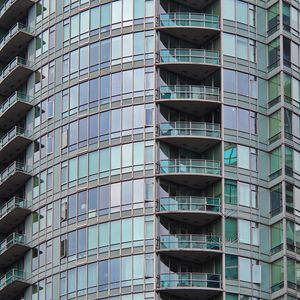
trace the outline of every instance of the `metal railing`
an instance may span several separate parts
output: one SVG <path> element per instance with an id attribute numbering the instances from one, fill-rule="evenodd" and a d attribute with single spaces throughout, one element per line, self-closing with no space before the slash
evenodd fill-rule
<path id="1" fill-rule="evenodd" d="M 219 51 L 215 50 L 197 49 L 189 49 L 180 48 L 176 49 L 164 49 L 159 51 L 159 62 L 162 63 L 187 63 L 204 64 L 208 64 L 219 65 L 220 63 Z"/>
<path id="2" fill-rule="evenodd" d="M 9 31 L 0 41 L 0 51 L 6 43 L 17 33 L 21 31 L 29 33 L 33 32 L 33 29 L 21 23 L 16 23 Z"/>
<path id="3" fill-rule="evenodd" d="M 8 132 L 3 136 L 0 139 L 0 150 L 8 143 L 14 138 L 17 136 L 22 136 L 26 137 L 28 135 L 26 131 L 22 128 L 17 126 L 15 126 Z"/>
<path id="4" fill-rule="evenodd" d="M 23 172 L 27 172 L 31 171 L 24 163 L 18 162 L 15 161 L 4 170 L 0 175 L 0 184 L 4 182 L 8 178 L 16 172 L 19 171 Z"/>
<path id="5" fill-rule="evenodd" d="M 176 99 L 185 100 L 204 100 L 215 101 L 220 102 L 220 89 L 216 87 L 201 86 L 193 85 L 177 85 L 171 86 L 161 86 L 159 89 L 159 98 L 162 99 L 168 99 L 172 100 Z"/>
<path id="6" fill-rule="evenodd" d="M 8 236 L 5 240 L 0 243 L 0 255 L 6 251 L 7 249 L 16 244 L 20 244 L 25 245 L 26 243 L 25 235 L 16 233 L 12 233 L 12 234 Z"/>
<path id="7" fill-rule="evenodd" d="M 20 66 L 30 67 L 29 64 L 29 63 L 26 59 L 19 57 L 17 57 L 9 63 L 0 73 L 0 82 L 4 79 L 5 79 L 6 76 L 13 71 L 16 67 L 22 65 Z"/>
<path id="8" fill-rule="evenodd" d="M 205 137 L 209 137 L 220 138 L 221 135 L 220 124 L 215 123 L 197 122 L 189 122 L 179 121 L 177 122 L 168 122 L 160 123 L 159 126 L 159 135 L 162 136 L 186 136 Z"/>
<path id="9" fill-rule="evenodd" d="M 0 278 L 0 290 L 4 288 L 9 285 L 15 281 L 25 281 L 26 275 L 25 277 L 25 273 L 23 270 L 15 269 L 11 269 L 13 270 L 8 271 L 5 275 Z"/>
<path id="10" fill-rule="evenodd" d="M 164 27 L 164 26 L 168 27 L 175 26 L 182 26 L 197 27 L 208 28 L 219 29 L 220 27 L 219 16 L 215 15 L 199 13 L 179 12 L 175 12 L 177 13 L 165 13 L 160 15 L 160 26 Z"/>
<path id="11" fill-rule="evenodd" d="M 34 98 L 30 96 L 22 93 L 18 91 L 16 91 L 3 102 L 0 106 L 0 114 L 2 114 L 7 110 L 14 104 L 18 101 L 26 102 L 30 103 L 33 99 Z"/>
<path id="12" fill-rule="evenodd" d="M 221 169 L 219 161 L 215 161 L 199 159 L 174 159 L 170 160 L 162 160 L 158 162 L 158 172 L 162 174 L 169 173 L 173 174 L 174 173 L 180 173 L 200 174 L 221 175 Z"/>
<path id="13" fill-rule="evenodd" d="M 164 197 L 160 198 L 159 203 L 160 201 L 159 207 L 160 211 L 193 211 L 197 212 L 200 211 L 217 212 L 221 212 L 221 202 L 219 198 L 206 197 L 188 196 L 177 196 L 173 197 Z"/>
<path id="14" fill-rule="evenodd" d="M 212 288 L 221 289 L 221 274 L 192 273 L 164 273 L 159 276 L 159 288 L 176 288 L 178 287 L 185 288 L 191 287 L 196 288 Z"/>
<path id="15" fill-rule="evenodd" d="M 159 246 L 161 250 L 164 249 L 197 249 L 218 250 L 222 250 L 222 245 L 221 240 L 219 236 L 210 235 L 196 234 L 178 234 L 174 235 L 163 235 L 159 236 Z"/>
<path id="16" fill-rule="evenodd" d="M 8 214 L 11 211 L 16 208 L 27 208 L 27 201 L 24 199 L 16 197 L 14 197 L 10 199 L 0 208 L 0 219 L 4 216 Z"/>

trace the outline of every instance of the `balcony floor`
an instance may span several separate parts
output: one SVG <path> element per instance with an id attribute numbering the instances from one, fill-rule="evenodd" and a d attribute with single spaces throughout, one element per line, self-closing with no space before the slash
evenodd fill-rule
<path id="1" fill-rule="evenodd" d="M 20 280 L 15 280 L 9 284 L 2 289 L 0 291 L 0 300 L 10 300 L 17 299 L 17 295 L 18 296 L 30 285 L 28 282 Z"/>
<path id="2" fill-rule="evenodd" d="M 21 135 L 16 135 L 15 137 L 11 139 L 8 143 L 1 148 L 0 149 L 0 162 L 2 165 L 6 165 L 10 162 L 14 160 L 26 147 L 32 141 L 29 138 Z"/>
<path id="3" fill-rule="evenodd" d="M 0 221 L 0 233 L 6 233 L 10 231 L 14 228 L 19 224 L 24 221 L 26 217 L 30 214 L 31 210 L 27 208 L 15 207 L 1 218 Z"/>
<path id="4" fill-rule="evenodd" d="M 19 54 L 25 49 L 29 42 L 33 37 L 34 36 L 30 33 L 25 31 L 20 30 L 19 29 L 8 42 L 1 48 L 0 49 L 0 60 L 4 62 L 9 62 L 15 57 Z"/>
<path id="5" fill-rule="evenodd" d="M 220 138 L 204 137 L 185 136 L 181 135 L 182 136 L 161 136 L 157 137 L 157 140 L 167 143 L 176 147 L 185 148 L 185 149 L 199 153 L 203 152 L 218 144 L 220 142 Z"/>
<path id="6" fill-rule="evenodd" d="M 6 129 L 10 128 L 15 125 L 25 116 L 28 111 L 32 107 L 31 103 L 19 100 L 15 101 L 4 113 L 0 114 L 0 128 L 2 129 Z"/>
<path id="7" fill-rule="evenodd" d="M 26 245 L 18 244 L 13 244 L 13 245 L 0 255 L 0 268 L 5 268 L 13 263 L 19 259 L 31 248 Z"/>
<path id="8" fill-rule="evenodd" d="M 161 26 L 157 27 L 158 30 L 172 36 L 177 39 L 186 41 L 196 45 L 199 46 L 203 44 L 207 41 L 210 40 L 219 33 L 219 29 L 208 28 L 202 27 L 194 27 L 186 26 L 182 25 L 184 26 Z"/>
<path id="9" fill-rule="evenodd" d="M 188 77 L 194 80 L 203 80 L 203 79 L 208 77 L 217 71 L 221 67 L 217 64 L 207 64 L 203 63 L 185 62 L 158 62 L 157 65 L 158 66 L 170 72 L 176 73 L 182 76 Z"/>
<path id="10" fill-rule="evenodd" d="M 10 5 L 4 12 L 0 17 L 0 27 L 7 29 L 10 29 L 14 24 L 23 19 L 26 15 L 28 10 L 35 2 L 34 0 L 16 0 L 14 1 L 10 1 L 12 2 Z"/>
<path id="11" fill-rule="evenodd" d="M 19 171 L 17 170 L 5 180 L 0 184 L 0 198 L 7 198 L 11 196 L 21 188 L 31 176 L 29 173 L 23 171 Z"/>

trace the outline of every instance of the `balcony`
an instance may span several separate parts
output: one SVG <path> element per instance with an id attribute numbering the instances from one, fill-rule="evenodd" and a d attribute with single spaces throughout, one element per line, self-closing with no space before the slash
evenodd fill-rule
<path id="1" fill-rule="evenodd" d="M 220 97 L 220 92 L 219 88 L 215 87 L 202 86 L 192 85 L 177 85 L 173 86 L 161 86 L 159 89 L 158 99 L 157 102 L 162 103 L 167 106 L 173 109 L 179 110 L 192 115 L 199 116 L 203 115 L 219 107 L 221 102 Z"/>
<path id="2" fill-rule="evenodd" d="M 32 107 L 32 97 L 26 95 L 19 92 L 15 92 L 0 105 L 0 128 L 2 129 L 6 129 L 10 128 L 20 121 Z"/>
<path id="3" fill-rule="evenodd" d="M 172 36 L 178 39 L 183 40 L 190 42 L 194 44 L 200 45 L 213 38 L 218 33 L 220 29 L 220 25 L 219 16 L 201 13 L 179 12 L 173 13 L 165 13 L 160 15 L 159 25 L 158 29 L 163 32 Z"/>
<path id="4" fill-rule="evenodd" d="M 0 267 L 1 269 L 5 268 L 19 259 L 31 248 L 26 244 L 25 236 L 22 234 L 14 233 L 9 236 L 3 241 L 1 242 L 0 247 Z"/>
<path id="5" fill-rule="evenodd" d="M 196 226 L 202 226 L 211 222 L 217 219 L 221 216 L 221 207 L 219 198 L 200 197 L 194 196 L 177 196 L 173 197 L 164 197 L 160 198 L 159 203 L 159 211 L 156 213 L 161 216 L 177 221 L 190 224 Z"/>
<path id="6" fill-rule="evenodd" d="M 193 234 L 182 234 L 178 235 L 163 235 L 159 236 L 158 244 L 159 248 L 158 252 L 172 257 L 174 258 L 187 260 L 199 263 L 203 262 L 203 260 L 208 260 L 213 258 L 220 254 L 222 249 L 222 245 L 220 237 L 211 235 Z"/>
<path id="7" fill-rule="evenodd" d="M 4 62 L 8 62 L 10 61 L 19 54 L 23 51 L 29 42 L 33 37 L 33 30 L 20 23 L 18 23 L 11 29 L 10 29 L 6 36 L 1 39 L 0 44 L 0 60 Z"/>
<path id="8" fill-rule="evenodd" d="M 34 0 L 8 0 L 4 2 L 0 8 L 0 27 L 7 29 L 11 28 L 15 23 L 23 19 L 26 15 L 28 10 L 35 2 Z"/>
<path id="9" fill-rule="evenodd" d="M 213 161 L 201 159 L 172 159 L 170 160 L 161 160 L 157 165 L 157 176 L 168 181 L 170 181 L 176 184 L 181 184 L 195 188 L 202 188 L 211 184 L 215 182 L 221 178 L 221 167 L 219 161 Z"/>
<path id="10" fill-rule="evenodd" d="M 219 69 L 220 64 L 220 60 L 219 51 L 215 50 L 195 49 L 183 49 L 166 49 L 160 50 L 157 65 L 164 68 L 168 71 L 176 73 L 183 76 L 189 77 L 195 80 L 201 80 L 211 75 Z"/>
<path id="11" fill-rule="evenodd" d="M 31 176 L 30 171 L 31 171 L 25 164 L 18 162 L 14 162 L 1 172 L 0 177 L 0 198 L 6 198 L 17 192 L 26 182 Z"/>
<path id="12" fill-rule="evenodd" d="M 28 131 L 27 133 L 23 128 L 17 126 L 13 128 L 3 136 L 1 137 L 0 142 L 0 160 L 1 164 L 6 164 L 11 161 L 15 159 L 19 154 L 25 150 L 27 145 L 30 144 L 31 140 L 28 135 Z"/>
<path id="13" fill-rule="evenodd" d="M 158 284 L 158 291 L 162 294 L 169 296 L 177 297 L 181 299 L 188 299 L 192 300 L 197 299 L 208 299 L 222 292 L 221 274 L 191 273 L 168 273 L 159 275 Z"/>
<path id="14" fill-rule="evenodd" d="M 3 205 L 0 209 L 0 233 L 6 233 L 10 231 L 18 225 L 25 220 L 25 219 L 31 212 L 29 208 L 28 209 L 28 204 L 24 199 L 13 197 Z"/>
<path id="15" fill-rule="evenodd" d="M 197 152 L 202 152 L 212 147 L 217 144 L 220 140 L 221 135 L 220 124 L 209 123 L 199 122 L 189 122 L 180 121 L 176 122 L 167 122 L 159 124 L 158 131 L 158 139 L 161 141 L 166 142 L 176 147 L 182 147 L 189 150 Z"/>
<path id="16" fill-rule="evenodd" d="M 26 81 L 28 77 L 33 71 L 29 65 L 28 60 L 27 62 L 24 58 L 17 57 L 11 62 L 1 71 L 0 76 L 0 94 L 6 96 L 7 96 L 13 93 L 14 91 L 19 89 Z"/>
<path id="17" fill-rule="evenodd" d="M 17 299 L 18 296 L 23 293 L 24 290 L 30 285 L 26 278 L 25 272 L 21 270 L 15 269 L 13 269 L 9 271 L 1 278 L 0 279 L 0 300 L 8 300 Z"/>

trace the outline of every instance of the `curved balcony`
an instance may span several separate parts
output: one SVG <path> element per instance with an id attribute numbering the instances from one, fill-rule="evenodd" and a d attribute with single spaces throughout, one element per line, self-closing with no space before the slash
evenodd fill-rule
<path id="1" fill-rule="evenodd" d="M 0 160 L 2 164 L 6 164 L 10 161 L 14 160 L 21 152 L 25 150 L 28 144 L 30 144 L 31 140 L 29 137 L 28 132 L 23 129 L 24 128 L 18 127 L 17 126 L 13 128 L 3 136 L 0 139 Z"/>
<path id="2" fill-rule="evenodd" d="M 222 249 L 222 245 L 221 240 L 219 236 L 196 234 L 181 234 L 177 235 L 163 235 L 159 236 L 158 243 L 159 248 L 158 252 L 172 257 L 174 258 L 187 260 L 199 263 L 204 260 L 208 260 L 220 254 Z"/>
<path id="3" fill-rule="evenodd" d="M 26 275 L 24 271 L 17 269 L 13 269 L 9 271 L 6 274 L 0 278 L 0 299 L 3 300 L 8 300 L 17 299 L 18 296 L 30 285 L 28 281 L 26 279 Z"/>
<path id="4" fill-rule="evenodd" d="M 221 135 L 220 124 L 209 123 L 199 122 L 187 122 L 180 121 L 176 122 L 167 122 L 159 124 L 158 131 L 158 140 L 165 142 L 177 147 L 182 147 L 189 150 L 197 152 L 202 152 L 212 147 L 217 144 L 220 140 Z"/>
<path id="5" fill-rule="evenodd" d="M 220 25 L 219 16 L 215 15 L 201 13 L 181 12 L 177 12 L 173 13 L 165 13 L 160 15 L 159 24 L 159 30 L 168 34 L 178 39 L 185 40 L 194 44 L 200 45 L 211 39 L 218 33 L 220 29 Z"/>
<path id="6" fill-rule="evenodd" d="M 18 23 L 10 29 L 6 36 L 1 39 L 0 44 L 0 60 L 4 62 L 8 62 L 10 61 L 19 54 L 23 51 L 29 42 L 33 37 L 33 30 L 20 23 Z"/>
<path id="7" fill-rule="evenodd" d="M 221 206 L 219 198 L 202 197 L 192 196 L 176 196 L 174 197 L 164 197 L 160 198 L 159 203 L 159 210 L 157 214 L 171 219 L 177 221 L 197 226 L 202 226 L 211 222 L 217 219 L 221 216 Z"/>
<path id="8" fill-rule="evenodd" d="M 166 273 L 160 275 L 158 281 L 158 291 L 162 294 L 178 297 L 181 299 L 208 299 L 222 292 L 221 274 L 191 273 Z"/>
<path id="9" fill-rule="evenodd" d="M 157 102 L 163 103 L 165 105 L 171 108 L 185 112 L 193 115 L 200 116 L 205 114 L 219 107 L 221 102 L 220 93 L 220 89 L 216 87 L 203 86 L 191 85 L 176 85 L 174 86 L 161 86 L 159 89 L 159 93 Z"/>
<path id="10" fill-rule="evenodd" d="M 31 213 L 30 209 L 28 208 L 28 204 L 26 200 L 21 198 L 13 197 L 4 204 L 0 209 L 0 233 L 6 233 L 10 231 L 15 227 L 24 221 L 27 216 Z"/>
<path id="11" fill-rule="evenodd" d="M 14 91 L 19 89 L 26 81 L 28 77 L 33 71 L 29 65 L 29 62 L 22 58 L 18 57 L 17 57 L 12 61 L 1 71 L 0 76 L 0 94 L 3 95 L 7 96 L 13 93 Z"/>
<path id="12" fill-rule="evenodd" d="M 32 0 L 6 0 L 8 1 L 4 1 L 4 2 L 0 8 L 0 27 L 8 29 L 12 27 L 15 23 L 23 19 L 26 15 L 28 10 L 36 1 Z"/>
<path id="13" fill-rule="evenodd" d="M 19 259 L 27 252 L 30 248 L 26 243 L 25 235 L 16 233 L 13 233 L 0 243 L 0 268 L 5 268 Z"/>
<path id="14" fill-rule="evenodd" d="M 215 72 L 219 69 L 220 65 L 220 58 L 219 51 L 215 50 L 195 49 L 191 49 L 179 48 L 177 49 L 166 49 L 160 50 L 158 60 L 158 66 L 162 67 L 168 71 L 176 73 L 185 76 L 189 77 L 195 80 L 201 80 L 207 77 Z"/>
<path id="15" fill-rule="evenodd" d="M 30 171 L 31 171 L 29 167 L 22 163 L 18 162 L 14 162 L 1 172 L 0 177 L 0 198 L 5 198 L 10 196 L 18 191 L 26 182 L 31 176 Z"/>
<path id="16" fill-rule="evenodd" d="M 10 128 L 20 121 L 32 107 L 33 106 L 32 102 L 33 98 L 25 94 L 19 93 L 21 92 L 16 91 L 3 102 L 0 106 L 0 127 L 1 129 L 5 129 Z"/>
<path id="17" fill-rule="evenodd" d="M 163 179 L 173 182 L 176 184 L 181 184 L 193 187 L 194 188 L 202 188 L 220 179 L 221 175 L 221 167 L 219 161 L 213 161 L 201 159 L 173 159 L 171 160 L 161 160 L 157 165 L 157 175 Z"/>

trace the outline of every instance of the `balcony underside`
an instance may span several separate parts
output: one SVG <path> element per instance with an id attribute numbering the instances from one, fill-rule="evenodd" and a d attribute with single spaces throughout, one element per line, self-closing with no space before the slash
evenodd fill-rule
<path id="1" fill-rule="evenodd" d="M 7 144 L 0 149 L 0 163 L 3 165 L 7 164 L 11 161 L 12 161 L 23 151 L 24 151 L 27 145 L 30 144 L 31 140 L 27 137 L 20 135 L 16 135 L 15 137 L 10 140 Z"/>
<path id="2" fill-rule="evenodd" d="M 200 153 L 205 151 L 214 146 L 220 142 L 219 138 L 202 137 L 180 136 L 159 136 L 157 139 L 163 142 L 165 142 L 172 145 L 176 147 L 185 148 L 185 149 Z"/>
<path id="3" fill-rule="evenodd" d="M 25 220 L 25 218 L 29 215 L 31 211 L 27 208 L 17 207 L 15 207 L 1 218 L 0 221 L 0 233 L 6 233 L 10 231 Z"/>
<path id="4" fill-rule="evenodd" d="M 12 127 L 18 123 L 26 114 L 30 109 L 32 106 L 32 104 L 21 100 L 17 100 L 3 113 L 0 116 L 0 128 L 3 129 L 7 129 Z"/>
<path id="5" fill-rule="evenodd" d="M 0 268 L 5 268 L 19 259 L 30 249 L 28 246 L 20 244 L 13 244 L 13 245 L 0 255 Z"/>
<path id="6" fill-rule="evenodd" d="M 195 263 L 202 263 L 209 260 L 214 258 L 222 253 L 221 250 L 217 250 L 199 249 L 163 249 L 156 251 L 159 253 L 176 259 L 194 262 Z"/>
<path id="7" fill-rule="evenodd" d="M 25 281 L 21 280 L 13 280 L 11 283 L 7 284 L 4 288 L 0 290 L 0 300 L 9 300 L 18 299 L 17 297 L 22 294 L 22 293 L 29 285 L 29 283 Z"/>
<path id="8" fill-rule="evenodd" d="M 158 291 L 160 291 L 161 295 L 176 297 L 183 300 L 200 300 L 198 299 L 204 300 L 209 299 L 213 297 L 222 292 L 222 289 L 204 288 L 184 287 L 180 286 L 178 287 L 165 288 L 161 289 L 159 287 Z"/>
<path id="9" fill-rule="evenodd" d="M 221 213 L 217 212 L 201 211 L 191 211 L 179 210 L 177 211 L 161 211 L 157 212 L 161 219 L 161 222 L 165 222 L 162 219 L 167 218 L 179 222 L 188 224 L 196 226 L 203 226 L 212 222 L 220 218 L 221 217 Z"/>
<path id="10" fill-rule="evenodd" d="M 156 101 L 170 108 L 178 110 L 183 112 L 189 114 L 196 116 L 201 116 L 207 114 L 207 113 L 216 109 L 219 107 L 221 103 L 216 101 L 202 100 L 201 99 L 197 100 L 192 99 L 190 100 L 182 100 L 180 99 L 176 100 L 164 99 L 160 99 Z M 0 119 L 0 127 L 1 125 L 1 117 Z"/>
<path id="11" fill-rule="evenodd" d="M 11 1 L 11 4 L 5 10 L 0 17 L 0 27 L 7 29 L 9 29 L 16 23 L 21 20 L 25 17 L 27 13 L 29 8 L 36 2 L 32 0 L 14 0 L 16 1 Z"/>
<path id="12" fill-rule="evenodd" d="M 170 72 L 176 73 L 183 76 L 188 77 L 195 80 L 203 80 L 203 79 L 208 77 L 218 70 L 219 70 L 219 65 L 215 64 L 194 63 L 190 62 L 164 62 L 162 63 L 157 63 L 158 66 Z"/>
<path id="13" fill-rule="evenodd" d="M 212 184 L 219 180 L 220 180 L 221 176 L 219 175 L 196 174 L 185 173 L 179 174 L 175 174 L 165 173 L 167 174 L 165 174 L 161 173 L 156 175 L 163 180 L 165 180 L 179 185 L 183 185 L 197 189 L 202 189 L 205 187 L 207 187 Z"/>
<path id="14" fill-rule="evenodd" d="M 162 26 L 157 28 L 162 32 L 172 36 L 178 39 L 187 41 L 196 45 L 201 45 L 205 43 L 206 41 L 210 40 L 219 33 L 219 29 L 208 28 L 202 27 L 196 27 L 186 26 L 182 25 L 184 26 Z"/>
<path id="15" fill-rule="evenodd" d="M 33 37 L 34 36 L 30 33 L 25 31 L 20 30 L 16 32 L 16 33 L 0 50 L 0 60 L 5 62 L 9 62 L 15 57 L 19 54 L 25 49 L 29 42 Z"/>
<path id="16" fill-rule="evenodd" d="M 13 195 L 15 193 L 22 187 L 31 176 L 29 173 L 21 171 L 16 171 L 5 180 L 1 183 L 0 188 L 0 198 L 6 198 Z"/>
<path id="17" fill-rule="evenodd" d="M 0 94 L 3 95 L 8 96 L 18 89 L 26 82 L 28 77 L 33 71 L 33 70 L 28 67 L 24 65 L 20 65 L 18 64 L 15 68 L 6 75 L 0 82 Z"/>
<path id="18" fill-rule="evenodd" d="M 198 0 L 175 0 L 174 2 L 180 3 L 184 5 L 189 6 L 193 8 L 198 10 L 202 9 L 213 2 L 213 0 L 200 1 Z M 168 0 L 161 0 L 161 4 L 164 5 L 165 5 L 170 1 Z"/>

